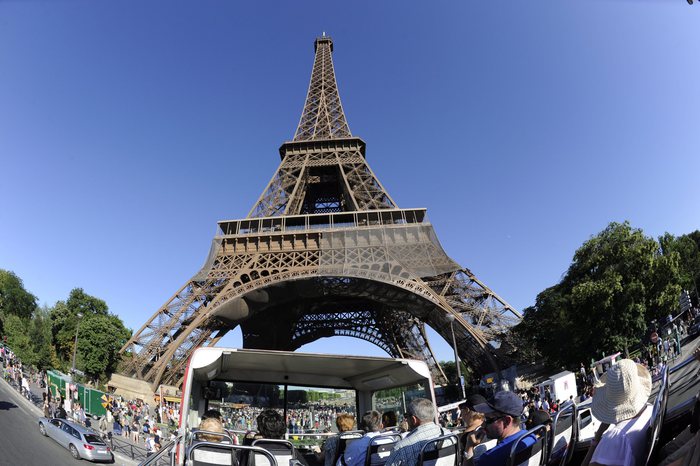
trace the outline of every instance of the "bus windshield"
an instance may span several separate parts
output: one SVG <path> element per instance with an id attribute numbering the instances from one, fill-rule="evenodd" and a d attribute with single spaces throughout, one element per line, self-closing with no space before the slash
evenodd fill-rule
<path id="1" fill-rule="evenodd" d="M 307 434 L 333 431 L 336 415 L 346 413 L 356 416 L 356 391 L 351 389 L 335 389 L 324 387 L 315 387 L 293 386 L 263 383 L 248 383 L 221 381 L 211 381 L 209 386 L 220 396 L 209 401 L 207 408 L 219 410 L 223 414 L 225 428 L 240 433 L 259 430 L 255 419 L 265 409 L 275 409 L 287 420 L 287 434 Z"/>

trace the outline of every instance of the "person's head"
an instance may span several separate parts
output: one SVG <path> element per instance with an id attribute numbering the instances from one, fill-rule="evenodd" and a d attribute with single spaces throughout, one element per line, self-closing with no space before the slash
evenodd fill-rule
<path id="1" fill-rule="evenodd" d="M 203 420 L 211 418 L 216 418 L 220 420 L 221 421 L 223 421 L 223 417 L 220 411 L 215 409 L 209 409 L 203 414 L 202 419 Z"/>
<path id="2" fill-rule="evenodd" d="M 272 409 L 266 409 L 260 413 L 256 419 L 257 423 L 258 431 L 262 436 L 263 438 L 272 439 L 282 439 L 286 431 L 286 426 L 283 418 L 278 412 Z"/>
<path id="3" fill-rule="evenodd" d="M 217 418 L 206 418 L 201 421 L 199 426 L 199 430 L 209 432 L 220 433 L 224 433 L 223 423 Z M 198 438 L 205 441 L 217 442 L 222 440 L 222 436 L 219 436 L 211 434 L 201 433 L 203 434 L 198 434 Z M 148 435 L 151 436 L 150 432 Z"/>
<path id="4" fill-rule="evenodd" d="M 355 419 L 353 415 L 346 413 L 342 413 L 344 414 L 339 414 L 336 418 L 336 425 L 339 432 L 344 432 L 349 431 L 353 429 L 355 423 Z"/>
<path id="5" fill-rule="evenodd" d="M 460 419 L 464 427 L 477 427 L 483 423 L 484 417 L 483 413 L 480 413 L 474 410 L 474 406 L 484 403 L 487 401 L 482 395 L 474 394 L 467 397 L 466 401 L 459 405 L 460 413 Z"/>
<path id="6" fill-rule="evenodd" d="M 408 424 L 409 429 L 413 429 L 421 424 L 433 422 L 435 417 L 435 411 L 434 404 L 430 400 L 423 398 L 415 398 L 408 404 L 407 411 L 404 417 Z"/>
<path id="7" fill-rule="evenodd" d="M 506 391 L 497 392 L 489 402 L 476 405 L 474 408 L 477 412 L 483 413 L 485 417 L 483 425 L 489 437 L 502 440 L 515 433 L 520 430 L 519 424 L 523 409 L 522 402 L 515 393 Z"/>
<path id="8" fill-rule="evenodd" d="M 634 417 L 644 408 L 651 393 L 651 376 L 645 367 L 628 359 L 622 359 L 608 370 L 600 379 L 600 383 L 595 387 L 591 406 L 593 415 L 602 423 L 615 424 Z"/>
<path id="9" fill-rule="evenodd" d="M 366 432 L 376 432 L 382 429 L 381 414 L 377 411 L 372 410 L 365 413 L 362 418 L 359 425 L 360 429 Z"/>
<path id="10" fill-rule="evenodd" d="M 541 410 L 535 410 L 531 412 L 525 424 L 528 430 L 540 425 L 546 425 L 548 431 L 550 428 L 552 420 L 550 415 L 547 411 Z"/>
<path id="11" fill-rule="evenodd" d="M 391 410 L 392 411 L 385 411 L 382 415 L 382 424 L 384 428 L 393 427 L 397 426 L 398 422 L 398 420 L 397 415 L 395 411 Z"/>

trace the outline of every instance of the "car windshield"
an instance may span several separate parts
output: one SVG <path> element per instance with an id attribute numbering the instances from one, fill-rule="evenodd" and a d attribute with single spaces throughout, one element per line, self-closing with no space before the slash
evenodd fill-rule
<path id="1" fill-rule="evenodd" d="M 88 443 L 96 445 L 105 445 L 105 444 L 99 436 L 92 434 L 84 434 L 85 439 Z"/>

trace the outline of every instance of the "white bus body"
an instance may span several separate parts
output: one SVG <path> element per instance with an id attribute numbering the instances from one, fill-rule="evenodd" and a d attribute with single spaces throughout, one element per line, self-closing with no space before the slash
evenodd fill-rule
<path id="1" fill-rule="evenodd" d="M 197 348 L 191 355 L 183 378 L 177 446 L 168 449 L 170 454 L 162 453 L 144 463 L 157 466 L 168 460 L 177 465 L 185 464 L 192 432 L 197 429 L 204 413 L 210 409 L 219 409 L 229 422 L 246 414 L 248 421 L 262 409 L 276 409 L 289 423 L 292 416 L 300 417 L 305 425 L 317 418 L 316 414 L 326 408 L 326 427 L 331 416 L 327 416 L 329 405 L 317 402 L 304 404 L 309 399 L 326 396 L 324 403 L 333 403 L 332 397 L 343 397 L 342 409 L 351 412 L 359 419 L 366 410 L 395 411 L 400 421 L 408 403 L 414 398 L 428 398 L 435 404 L 434 387 L 428 366 L 422 361 L 403 359 L 299 353 L 293 352 L 210 347 Z M 307 441 L 325 438 L 320 429 L 304 429 L 294 432 L 287 432 L 287 438 L 294 443 L 303 439 Z M 232 435 L 252 427 L 241 429 L 226 425 Z M 438 413 L 436 408 L 434 415 L 437 423 Z"/>

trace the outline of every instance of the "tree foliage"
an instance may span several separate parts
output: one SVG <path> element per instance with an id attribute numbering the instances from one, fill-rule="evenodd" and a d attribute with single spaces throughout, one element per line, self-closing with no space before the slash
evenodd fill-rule
<path id="1" fill-rule="evenodd" d="M 0 314 L 4 316 L 13 315 L 26 319 L 30 318 L 37 306 L 37 298 L 25 289 L 22 280 L 11 271 L 0 269 Z"/>
<path id="2" fill-rule="evenodd" d="M 5 317 L 4 324 L 4 331 L 7 338 L 7 343 L 20 358 L 27 363 L 32 364 L 33 359 L 31 339 L 29 333 L 29 319 L 23 318 L 13 314 L 10 314 Z"/>
<path id="3" fill-rule="evenodd" d="M 32 364 L 38 367 L 38 369 L 43 370 L 55 367 L 57 360 L 52 344 L 51 324 L 49 315 L 50 311 L 48 307 L 45 306 L 36 310 L 34 316 L 29 325 L 29 336 L 32 342 L 33 354 L 33 360 Z"/>
<path id="4" fill-rule="evenodd" d="M 658 239 L 662 250 L 665 255 L 669 255 L 674 252 L 678 254 L 680 278 L 679 283 L 682 289 L 690 291 L 695 307 L 700 305 L 700 297 L 698 294 L 698 286 L 700 283 L 700 231 L 697 230 L 689 234 L 676 237 L 667 233 Z"/>
<path id="5" fill-rule="evenodd" d="M 108 315 L 108 308 L 106 303 L 102 300 L 87 294 L 80 288 L 74 288 L 70 293 L 67 301 L 58 301 L 50 312 L 50 316 L 53 340 L 59 359 L 68 360 L 72 358 L 76 331 L 79 321 L 84 320 L 88 320 L 92 317 L 97 316 L 104 316 Z"/>
<path id="6" fill-rule="evenodd" d="M 131 332 L 125 328 L 121 320 L 115 315 L 92 314 L 86 316 L 80 324 L 78 334 L 77 367 L 81 368 L 89 378 L 97 379 L 106 374 L 114 372 L 118 362 L 118 352 L 121 347 L 131 336 Z"/>
<path id="7" fill-rule="evenodd" d="M 108 312 L 108 307 L 104 300 L 87 294 L 80 288 L 72 289 L 66 301 L 59 301 L 52 307 L 38 308 L 36 304 L 37 298 L 24 289 L 21 279 L 11 272 L 0 269 L 0 321 L 3 325 L 2 331 L 7 338 L 7 342 L 24 363 L 43 369 L 57 368 L 65 371 L 71 367 L 76 338 L 76 329 L 78 333 L 77 360 L 77 368 L 82 370 L 92 379 L 103 379 L 116 370 L 119 359 L 118 351 L 131 336 L 131 331 L 125 327 L 120 318 Z"/>
<path id="8" fill-rule="evenodd" d="M 64 369 L 71 367 L 77 332 L 76 368 L 82 370 L 91 378 L 96 379 L 103 378 L 107 374 L 115 371 L 119 360 L 118 351 L 131 335 L 131 331 L 125 328 L 120 318 L 108 312 L 108 306 L 104 301 L 86 293 L 80 288 L 74 288 L 66 301 L 58 301 L 49 314 L 53 342 L 57 357 L 61 361 Z"/>
<path id="9" fill-rule="evenodd" d="M 683 274 L 677 244 L 670 235 L 658 242 L 652 238 L 646 237 L 641 230 L 632 228 L 629 223 L 612 223 L 601 232 L 587 241 L 575 252 L 571 265 L 560 282 L 538 294 L 535 305 L 525 310 L 523 322 L 513 330 L 512 340 L 527 342 L 523 345 L 529 358 L 540 356 L 552 367 L 570 366 L 618 351 L 627 351 L 644 338 L 648 323 L 652 320 L 676 312 Z"/>

